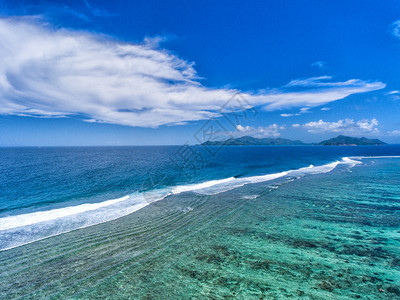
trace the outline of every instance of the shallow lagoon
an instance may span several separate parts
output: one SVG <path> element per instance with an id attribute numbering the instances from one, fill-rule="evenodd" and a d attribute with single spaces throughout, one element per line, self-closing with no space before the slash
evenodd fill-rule
<path id="1" fill-rule="evenodd" d="M 1 252 L 0 298 L 6 299 L 22 297 L 26 299 L 42 297 L 88 299 L 100 298 L 183 299 L 210 298 L 214 299 L 235 298 L 241 299 L 286 298 L 333 299 L 395 299 L 400 297 L 400 159 L 365 159 L 364 164 L 350 169 L 342 165 L 330 173 L 310 176 L 288 182 L 278 181 L 250 185 L 212 196 L 202 196 L 191 193 L 177 195 L 152 204 L 132 214 L 116 220 L 67 233 L 6 251 Z"/>

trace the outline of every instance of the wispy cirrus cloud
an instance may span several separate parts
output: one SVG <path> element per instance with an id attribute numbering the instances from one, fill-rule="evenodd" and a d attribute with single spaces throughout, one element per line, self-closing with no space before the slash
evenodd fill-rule
<path id="1" fill-rule="evenodd" d="M 22 18 L 0 18 L 0 114 L 40 117 L 54 117 L 80 115 L 87 121 L 146 127 L 177 124 L 220 116 L 219 109 L 226 101 L 236 94 L 238 90 L 219 88 L 209 88 L 201 85 L 193 63 L 184 60 L 164 50 L 152 47 L 148 44 L 136 44 L 121 42 L 103 35 L 79 31 L 52 28 L 39 20 L 26 17 Z M 342 99 L 352 94 L 368 92 L 384 88 L 385 84 L 378 81 L 371 82 L 355 79 L 342 82 L 334 82 L 328 76 L 293 81 L 281 88 L 241 93 L 250 104 L 272 111 L 287 108 L 314 107 Z"/>
<path id="2" fill-rule="evenodd" d="M 317 61 L 311 64 L 312 67 L 316 67 L 321 69 L 325 67 L 326 65 L 327 64 L 323 61 Z"/>
<path id="3" fill-rule="evenodd" d="M 342 82 L 328 82 L 325 80 L 329 80 L 333 78 L 330 76 L 324 75 L 326 76 L 313 77 L 305 79 L 299 79 L 290 81 L 286 86 L 287 87 L 321 87 L 325 88 L 334 87 L 354 87 L 363 86 L 366 82 L 358 79 L 353 79 Z"/>
<path id="4" fill-rule="evenodd" d="M 111 13 L 105 9 L 103 8 L 93 6 L 95 5 L 90 4 L 88 0 L 83 0 L 85 5 L 90 12 L 96 17 L 112 17 L 117 16 L 117 14 Z"/>
<path id="5" fill-rule="evenodd" d="M 390 99 L 395 101 L 400 100 L 400 91 L 396 90 L 394 90 L 387 93 L 387 95 L 388 95 Z"/>
<path id="6" fill-rule="evenodd" d="M 298 128 L 300 127 L 305 129 L 311 133 L 319 133 L 330 132 L 348 134 L 378 134 L 379 132 L 378 127 L 379 123 L 377 119 L 373 119 L 369 120 L 368 119 L 364 119 L 357 121 L 352 120 L 354 119 L 345 119 L 339 120 L 335 122 L 327 122 L 322 120 L 317 121 L 313 121 L 302 125 L 298 124 L 293 124 L 292 127 Z"/>
<path id="7" fill-rule="evenodd" d="M 392 23 L 392 32 L 393 36 L 398 37 L 396 38 L 400 38 L 400 20 L 398 20 Z"/>
<path id="8" fill-rule="evenodd" d="M 77 25 L 77 23 L 87 23 L 92 21 L 89 15 L 84 11 L 80 9 L 76 9 L 76 7 L 70 6 L 68 2 L 64 3 L 60 3 L 60 1 L 28 1 L 24 0 L 20 1 L 10 0 L 0 0 L 0 10 L 2 13 L 2 15 L 25 16 L 27 15 L 45 19 L 59 24 L 60 20 L 63 20 L 70 24 Z M 82 8 L 86 8 L 83 5 Z"/>

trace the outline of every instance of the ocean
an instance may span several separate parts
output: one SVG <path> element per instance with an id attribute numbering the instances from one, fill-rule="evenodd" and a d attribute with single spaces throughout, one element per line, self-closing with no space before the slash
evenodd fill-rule
<path id="1" fill-rule="evenodd" d="M 292 298 L 329 299 L 400 299 L 400 145 L 370 146 L 183 146 L 0 148 L 0 299 L 22 298 L 131 299 L 279 299 Z"/>

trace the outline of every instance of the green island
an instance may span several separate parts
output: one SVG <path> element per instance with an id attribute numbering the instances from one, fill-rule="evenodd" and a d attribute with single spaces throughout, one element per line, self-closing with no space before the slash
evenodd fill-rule
<path id="1" fill-rule="evenodd" d="M 385 145 L 386 143 L 378 139 L 370 139 L 363 137 L 359 138 L 341 135 L 337 136 L 337 137 L 322 141 L 319 143 L 311 143 L 307 144 L 299 140 L 293 140 L 282 138 L 257 138 L 249 136 L 245 136 L 237 138 L 230 138 L 226 140 L 220 141 L 206 141 L 200 145 L 207 146 L 216 146 L 220 145 L 235 146 L 233 145 L 241 146 L 262 145 L 266 145 L 270 146 L 275 145 L 311 145 L 334 146 L 348 146 L 371 145 Z"/>

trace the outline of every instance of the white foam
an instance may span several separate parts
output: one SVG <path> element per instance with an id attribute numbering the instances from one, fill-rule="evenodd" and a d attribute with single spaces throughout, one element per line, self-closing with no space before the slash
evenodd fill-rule
<path id="1" fill-rule="evenodd" d="M 330 172 L 337 167 L 340 163 L 341 162 L 337 161 L 335 162 L 334 162 L 319 166 L 310 165 L 309 167 L 306 167 L 295 170 L 290 171 L 288 175 L 293 176 L 299 177 L 297 176 L 303 176 L 309 174 L 319 174 L 326 173 Z"/>
<path id="2" fill-rule="evenodd" d="M 50 210 L 46 211 L 42 211 L 20 215 L 11 216 L 0 218 L 0 230 L 3 230 L 25 226 L 46 221 L 48 221 L 81 213 L 91 211 L 115 204 L 125 200 L 129 199 L 129 195 L 121 198 L 104 201 L 104 202 L 88 204 L 88 203 L 79 205 Z"/>
<path id="3" fill-rule="evenodd" d="M 230 177 L 228 181 L 223 181 L 215 182 L 215 184 L 207 186 L 206 188 L 191 190 L 199 194 L 208 195 L 212 195 L 217 194 L 231 190 L 236 188 L 241 187 L 247 184 L 257 183 L 269 181 L 283 177 L 289 174 L 286 170 L 285 172 L 257 176 L 243 177 L 238 178 Z"/>
<path id="4" fill-rule="evenodd" d="M 243 199 L 248 200 L 252 200 L 257 198 L 258 197 L 260 196 L 258 195 L 246 195 L 242 197 Z"/>
<path id="5" fill-rule="evenodd" d="M 400 156 L 351 156 L 353 157 L 348 157 L 346 158 L 353 159 L 358 159 L 360 160 L 365 159 L 369 159 L 369 158 L 373 159 L 377 159 L 394 158 L 400 158 Z"/>
<path id="6" fill-rule="evenodd" d="M 149 204 L 145 199 L 143 194 L 136 193 L 129 196 L 97 203 L 85 204 L 57 209 L 7 217 L 0 218 L 1 231 L 0 229 L 0 250 L 6 250 L 49 237 L 68 232 L 76 229 L 83 228 L 113 220 L 129 214 L 141 209 Z"/>
<path id="7" fill-rule="evenodd" d="M 212 187 L 216 185 L 229 183 L 235 180 L 234 176 L 229 178 L 218 180 L 213 180 L 195 184 L 190 184 L 177 186 L 172 188 L 171 191 L 172 194 L 178 194 L 184 192 L 194 191 L 199 190 L 203 190 Z"/>

